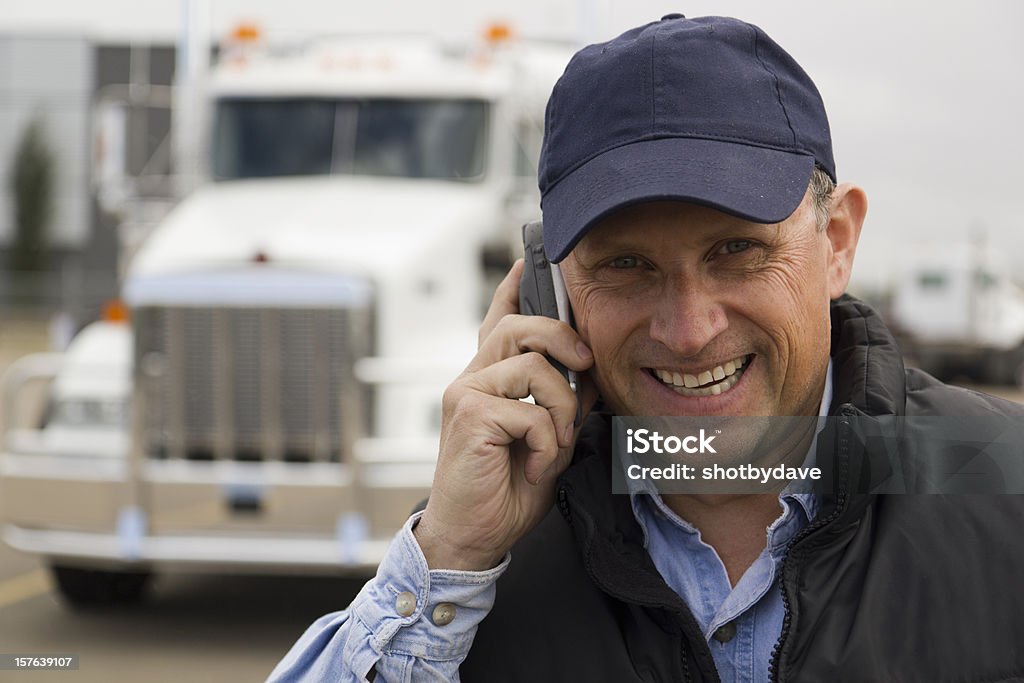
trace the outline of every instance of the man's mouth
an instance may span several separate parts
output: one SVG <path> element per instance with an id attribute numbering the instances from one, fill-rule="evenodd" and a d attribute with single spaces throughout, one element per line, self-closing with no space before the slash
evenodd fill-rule
<path id="1" fill-rule="evenodd" d="M 649 368 L 648 371 L 656 378 L 679 394 L 688 397 L 701 397 L 719 395 L 730 390 L 739 380 L 743 373 L 745 368 L 753 358 L 752 354 L 736 358 L 720 365 L 692 374 L 671 370 Z"/>

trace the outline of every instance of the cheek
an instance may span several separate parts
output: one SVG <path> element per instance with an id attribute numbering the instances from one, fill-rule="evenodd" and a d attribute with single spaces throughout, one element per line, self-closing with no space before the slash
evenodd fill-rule
<path id="1" fill-rule="evenodd" d="M 785 383 L 789 386 L 791 395 L 804 396 L 817 402 L 818 385 L 827 365 L 830 346 L 831 323 L 828 298 L 808 295 L 799 304 L 801 308 L 794 311 L 793 322 L 786 330 L 789 358 Z"/>
<path id="2" fill-rule="evenodd" d="M 817 304 L 829 302 L 829 282 L 827 261 L 818 244 L 813 242 L 800 245 L 775 259 L 766 267 L 751 278 L 761 293 L 778 302 L 788 302 L 788 308 L 806 310 L 810 307 L 817 309 Z"/>
<path id="3" fill-rule="evenodd" d="M 787 300 L 793 302 L 802 302 L 810 298 L 828 298 L 826 270 L 822 261 L 809 246 L 803 246 L 775 259 L 766 267 L 754 274 L 751 279 L 761 291 L 776 300 Z"/>
<path id="4" fill-rule="evenodd" d="M 823 346 L 827 351 L 830 341 L 829 295 L 826 284 L 826 272 L 820 263 L 802 256 L 777 263 L 751 277 L 744 288 L 745 296 L 738 300 L 738 307 L 773 341 L 781 360 L 789 366 L 784 373 L 791 377 L 804 371 L 812 359 L 820 358 Z"/>
<path id="5" fill-rule="evenodd" d="M 583 301 L 574 311 L 575 321 L 575 327 L 581 338 L 591 349 L 595 356 L 595 363 L 599 368 L 605 364 L 601 361 L 607 361 L 609 352 L 616 346 L 615 333 L 615 327 L 609 314 L 609 308 L 598 303 L 593 299 Z"/>
<path id="6" fill-rule="evenodd" d="M 577 293 L 573 300 L 576 328 L 582 339 L 591 349 L 595 356 L 595 375 L 604 375 L 619 367 L 623 354 L 627 354 L 631 346 L 630 341 L 638 331 L 645 333 L 643 308 L 635 303 L 621 297 L 608 296 L 602 291 L 596 289 Z"/>
<path id="7" fill-rule="evenodd" d="M 593 308 L 588 305 L 587 297 L 572 297 L 572 302 L 574 325 L 577 330 L 583 339 L 589 343 L 589 331 L 592 319 Z"/>
<path id="8" fill-rule="evenodd" d="M 620 302 L 614 297 L 609 297 L 600 288 L 591 287 L 585 288 L 577 287 L 569 291 L 572 305 L 575 327 L 587 344 L 598 343 L 615 329 L 614 321 L 617 315 L 617 311 L 621 310 Z"/>

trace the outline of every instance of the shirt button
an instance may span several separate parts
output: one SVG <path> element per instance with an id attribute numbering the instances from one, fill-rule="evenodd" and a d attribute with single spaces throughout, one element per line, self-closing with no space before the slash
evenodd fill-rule
<path id="1" fill-rule="evenodd" d="M 735 622 L 730 622 L 723 625 L 714 631 L 713 636 L 714 639 L 723 644 L 731 641 L 736 634 L 736 627 Z"/>
<path id="2" fill-rule="evenodd" d="M 395 608 L 399 615 L 406 617 L 410 616 L 414 613 L 416 606 L 416 596 L 410 592 L 406 591 L 398 594 L 395 604 Z"/>
<path id="3" fill-rule="evenodd" d="M 432 619 L 435 625 L 440 626 L 444 626 L 452 622 L 456 615 L 456 606 L 450 603 L 439 603 L 434 609 L 432 615 Z"/>

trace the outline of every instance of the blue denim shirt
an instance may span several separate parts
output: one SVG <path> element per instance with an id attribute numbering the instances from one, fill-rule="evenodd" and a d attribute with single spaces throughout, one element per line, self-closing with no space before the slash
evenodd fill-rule
<path id="1" fill-rule="evenodd" d="M 468 654 L 479 623 L 493 606 L 498 578 L 508 566 L 510 555 L 496 568 L 482 572 L 430 570 L 411 530 L 422 513 L 416 513 L 402 528 L 388 549 L 375 577 L 366 584 L 346 610 L 325 615 L 312 624 L 270 675 L 268 682 L 333 682 L 365 681 L 367 672 L 376 667 L 378 682 L 459 681 L 458 668 Z M 455 618 L 442 627 L 433 622 L 434 610 L 440 602 L 455 606 Z M 414 610 L 406 617 L 400 613 L 398 597 L 407 592 L 416 598 Z"/>
<path id="2" fill-rule="evenodd" d="M 376 667 L 378 682 L 459 681 L 458 666 L 468 656 L 478 625 L 493 607 L 497 580 L 511 562 L 508 554 L 498 567 L 484 572 L 429 570 L 412 532 L 421 512 L 410 518 L 393 541 L 373 579 L 367 583 L 346 610 L 325 615 L 311 625 L 267 679 L 274 682 L 366 681 L 366 674 Z M 779 498 L 783 514 L 767 529 L 767 546 L 733 588 L 715 550 L 701 540 L 699 531 L 670 511 L 658 495 L 632 494 L 633 511 L 645 534 L 645 547 L 668 585 L 686 601 L 707 639 L 723 683 L 769 681 L 768 666 L 773 648 L 780 637 L 784 613 L 778 575 L 789 542 L 816 515 L 817 501 L 813 495 L 782 492 Z M 440 602 L 455 606 L 455 618 L 444 626 L 433 623 L 434 610 Z M 824 416 L 831 401 L 832 367 L 830 362 L 819 415 Z M 397 601 L 401 593 L 410 593 L 415 599 L 414 611 L 403 617 Z M 732 622 L 736 633 L 724 643 L 714 637 L 716 630 Z M 815 446 L 812 442 L 807 460 L 812 460 Z"/>

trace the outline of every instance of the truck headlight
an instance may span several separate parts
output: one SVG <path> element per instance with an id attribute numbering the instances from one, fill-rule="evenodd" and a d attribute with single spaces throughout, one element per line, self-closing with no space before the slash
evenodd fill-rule
<path id="1" fill-rule="evenodd" d="M 127 404 L 126 400 L 110 399 L 66 399 L 58 402 L 54 411 L 53 424 L 68 427 L 127 427 Z"/>

